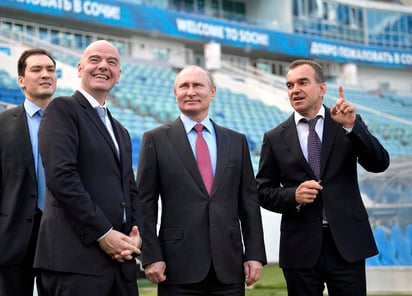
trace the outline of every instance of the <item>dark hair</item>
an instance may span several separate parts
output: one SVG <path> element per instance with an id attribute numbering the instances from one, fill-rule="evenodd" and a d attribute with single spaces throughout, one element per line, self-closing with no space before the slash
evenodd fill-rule
<path id="1" fill-rule="evenodd" d="M 324 83 L 325 81 L 324 73 L 321 65 L 314 61 L 312 60 L 300 59 L 294 61 L 289 64 L 289 69 L 293 69 L 299 66 L 304 65 L 308 65 L 314 69 L 315 73 L 315 79 L 317 83 Z"/>
<path id="2" fill-rule="evenodd" d="M 22 76 L 24 77 L 26 66 L 26 62 L 27 58 L 33 55 L 45 55 L 49 57 L 52 61 L 54 65 L 55 66 L 56 66 L 56 62 L 51 53 L 44 49 L 40 48 L 33 48 L 24 51 L 18 60 L 17 67 L 18 76 Z"/>

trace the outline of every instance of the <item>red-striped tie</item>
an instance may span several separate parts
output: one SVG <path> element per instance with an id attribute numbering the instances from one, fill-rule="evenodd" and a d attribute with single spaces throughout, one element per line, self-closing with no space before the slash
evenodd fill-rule
<path id="1" fill-rule="evenodd" d="M 207 190 L 210 195 L 213 183 L 213 174 L 210 156 L 207 144 L 204 138 L 203 139 L 202 131 L 205 127 L 201 124 L 197 124 L 193 127 L 197 133 L 197 137 L 195 146 L 196 152 L 196 161 L 204 183 Z"/>

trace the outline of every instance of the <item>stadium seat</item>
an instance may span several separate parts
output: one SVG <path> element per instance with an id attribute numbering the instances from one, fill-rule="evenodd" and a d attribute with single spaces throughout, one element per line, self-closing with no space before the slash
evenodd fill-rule
<path id="1" fill-rule="evenodd" d="M 373 256 L 366 259 L 366 266 L 380 266 L 383 264 L 380 262 L 379 255 L 380 254 Z"/>
<path id="2" fill-rule="evenodd" d="M 399 265 L 399 263 L 395 257 L 395 251 L 388 238 L 386 232 L 384 228 L 380 226 L 377 226 L 373 231 L 374 235 L 378 248 L 379 252 L 378 257 L 379 255 L 379 261 L 383 264 L 381 265 L 390 266 Z"/>
<path id="3" fill-rule="evenodd" d="M 405 233 L 407 241 L 410 247 L 411 246 L 412 248 L 412 224 L 408 224 L 406 227 Z"/>
<path id="4" fill-rule="evenodd" d="M 391 236 L 390 240 L 393 247 L 394 248 L 396 257 L 400 265 L 412 265 L 412 251 L 411 246 L 407 241 L 406 236 L 404 236 L 401 227 L 398 225 L 394 225 L 391 229 Z"/>

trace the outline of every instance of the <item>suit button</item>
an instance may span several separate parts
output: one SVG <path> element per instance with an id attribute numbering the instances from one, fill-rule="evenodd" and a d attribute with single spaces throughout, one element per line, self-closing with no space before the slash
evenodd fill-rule
<path id="1" fill-rule="evenodd" d="M 31 223 L 33 223 L 33 219 L 32 218 L 28 218 L 27 217 L 26 222 Z"/>

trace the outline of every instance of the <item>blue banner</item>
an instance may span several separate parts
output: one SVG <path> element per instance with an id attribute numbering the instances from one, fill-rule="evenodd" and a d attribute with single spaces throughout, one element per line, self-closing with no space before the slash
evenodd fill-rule
<path id="1" fill-rule="evenodd" d="M 0 6 L 36 13 L 92 23 L 97 23 L 115 27 L 148 32 L 154 32 L 180 38 L 185 38 L 208 42 L 213 41 L 226 45 L 237 47 L 248 47 L 255 50 L 259 50 L 307 58 L 375 65 L 381 67 L 412 68 L 412 54 L 410 50 L 396 50 L 377 47 L 370 47 L 326 39 L 310 37 L 300 35 L 284 33 L 252 26 L 232 23 L 204 17 L 164 10 L 156 8 L 119 1 L 101 0 L 96 1 L 90 0 L 2 0 Z"/>

